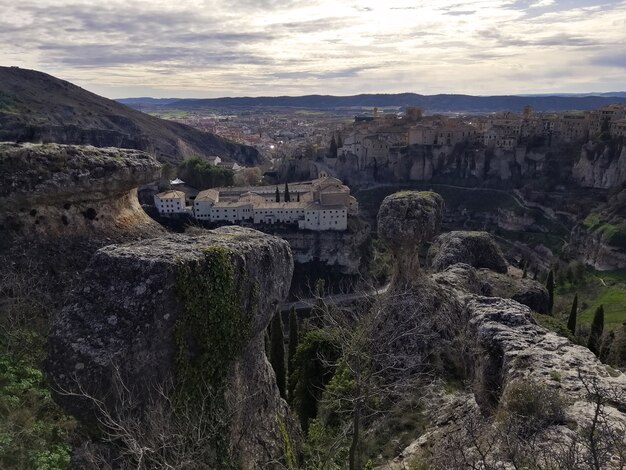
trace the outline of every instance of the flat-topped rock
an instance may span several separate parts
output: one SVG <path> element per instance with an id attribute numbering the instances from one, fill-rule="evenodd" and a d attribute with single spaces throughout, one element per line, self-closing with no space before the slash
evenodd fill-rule
<path id="1" fill-rule="evenodd" d="M 253 468 L 281 455 L 281 440 L 276 417 L 290 423 L 286 405 L 279 395 L 272 369 L 264 355 L 263 334 L 280 301 L 287 295 L 293 270 L 293 260 L 288 243 L 279 238 L 241 227 L 223 227 L 198 236 L 172 235 L 102 248 L 94 256 L 81 285 L 72 294 L 67 305 L 52 325 L 46 371 L 53 388 L 67 391 L 88 390 L 114 411 L 124 405 L 108 392 L 116 387 L 114 370 L 134 396 L 136 410 L 150 409 L 155 399 L 155 386 L 164 386 L 167 394 L 221 390 L 227 396 L 226 403 L 238 403 L 223 413 L 232 414 L 226 434 L 231 436 L 228 447 L 244 468 Z M 82 422 L 95 424 L 99 413 L 79 397 L 56 392 L 55 399 Z"/>
<path id="2" fill-rule="evenodd" d="M 491 235 L 487 232 L 469 231 L 452 231 L 438 236 L 429 249 L 428 256 L 428 263 L 434 271 L 439 272 L 454 264 L 461 263 L 467 264 L 476 268 L 486 268 L 499 273 L 507 273 L 508 265 L 499 247 Z"/>
<path id="3" fill-rule="evenodd" d="M 377 225 L 378 229 L 378 236 L 387 243 L 391 250 L 395 260 L 394 284 L 400 283 L 418 275 L 420 270 L 418 252 L 420 245 L 435 236 L 440 231 L 444 203 L 443 199 L 438 193 L 428 192 L 404 191 L 387 196 L 382 203 L 378 213 Z"/>
<path id="4" fill-rule="evenodd" d="M 24 144 L 0 143 L 0 232 L 13 233 L 22 235 L 51 236 L 68 234 L 132 232 L 136 235 L 150 231 L 155 235 L 160 231 L 141 208 L 137 199 L 137 187 L 156 180 L 160 177 L 161 166 L 153 157 L 144 152 L 125 149 L 53 144 Z"/>

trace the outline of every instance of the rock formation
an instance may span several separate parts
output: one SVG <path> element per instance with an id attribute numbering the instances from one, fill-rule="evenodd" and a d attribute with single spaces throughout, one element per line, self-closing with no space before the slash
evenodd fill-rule
<path id="1" fill-rule="evenodd" d="M 407 191 L 393 194 L 385 198 L 379 210 L 377 224 L 379 237 L 387 243 L 392 252 L 394 259 L 394 272 L 392 285 L 399 287 L 417 276 L 420 272 L 419 255 L 418 251 L 421 243 L 429 240 L 440 231 L 444 202 L 440 195 L 432 192 L 419 192 Z"/>
<path id="2" fill-rule="evenodd" d="M 161 165 L 152 157 L 141 151 L 47 144 L 43 145 L 2 143 L 0 147 L 0 234 L 7 236 L 46 237 L 82 235 L 86 236 L 129 235 L 136 236 L 161 233 L 160 227 L 150 219 L 140 206 L 137 199 L 137 187 L 159 178 Z"/>
<path id="3" fill-rule="evenodd" d="M 195 410 L 208 421 L 217 420 L 219 434 L 227 440 L 223 449 L 216 442 L 212 463 L 231 461 L 248 470 L 282 457 L 289 444 L 287 436 L 294 433 L 285 402 L 280 398 L 273 373 L 264 353 L 264 332 L 278 304 L 287 294 L 293 269 L 292 254 L 286 241 L 253 230 L 236 227 L 222 227 L 200 236 L 170 235 L 155 239 L 105 247 L 97 252 L 84 275 L 82 284 L 73 291 L 67 305 L 52 325 L 46 370 L 57 401 L 83 423 L 95 425 L 102 412 L 93 401 L 80 396 L 83 391 L 103 403 L 106 410 L 121 419 L 128 413 L 141 422 L 166 397 L 177 402 L 183 397 L 210 397 L 205 408 Z M 118 381 L 131 396 L 120 397 Z"/>
<path id="4" fill-rule="evenodd" d="M 573 169 L 573 175 L 582 187 L 602 188 L 606 189 L 618 186 L 626 181 L 626 145 L 607 144 L 596 142 L 591 142 L 583 146 L 579 159 Z"/>
<path id="5" fill-rule="evenodd" d="M 524 432 L 540 433 L 530 451 L 528 441 L 517 441 L 515 451 L 544 464 L 557 456 L 564 459 L 576 456 L 578 464 L 564 464 L 553 468 L 594 468 L 580 463 L 593 458 L 589 449 L 589 428 L 595 424 L 606 440 L 615 439 L 604 448 L 602 462 L 619 458 L 625 436 L 619 432 L 626 428 L 626 375 L 605 366 L 587 349 L 538 325 L 530 310 L 541 311 L 547 307 L 547 292 L 536 281 L 510 278 L 504 274 L 506 265 L 493 240 L 485 233 L 454 233 L 441 236 L 434 244 L 431 260 L 441 271 L 429 276 L 422 272 L 408 283 L 398 275 L 391 283 L 387 309 L 394 313 L 384 319 L 383 331 L 392 331 L 399 326 L 406 327 L 406 318 L 420 318 L 409 328 L 399 348 L 436 370 L 454 374 L 472 385 L 466 390 L 451 394 L 434 392 L 429 401 L 428 414 L 433 426 L 391 463 L 381 468 L 392 470 L 404 468 L 411 462 L 428 462 L 431 469 L 474 468 L 469 463 L 473 458 L 477 468 L 490 464 L 495 468 L 512 468 L 512 430 L 503 428 L 503 422 L 514 397 L 523 404 L 527 399 L 541 423 L 541 429 L 530 428 L 527 421 L 533 416 L 524 416 L 518 424 Z M 397 241 L 402 248 L 394 251 L 397 269 L 417 268 L 415 257 L 417 246 L 409 244 L 413 234 L 414 243 L 434 234 L 422 211 L 403 211 L 406 201 L 392 210 L 396 200 L 410 197 L 406 195 L 388 197 L 380 210 L 379 225 L 387 240 Z M 541 397 L 551 401 L 558 413 L 558 418 L 545 418 L 538 409 L 545 405 Z M 404 297 L 399 303 L 395 282 L 400 277 Z M 537 393 L 536 398 L 520 395 L 520 386 L 529 393 Z M 418 231 L 420 226 L 426 227 L 424 235 Z M 481 269 L 458 262 L 473 263 Z M 502 272 L 490 271 L 483 264 Z M 413 192 L 412 199 L 422 199 Z M 417 206 L 417 200 L 407 206 Z M 429 220 L 437 220 L 432 213 Z M 453 459 L 459 456 L 463 463 Z M 408 259 L 402 260 L 403 252 Z"/>
<path id="6" fill-rule="evenodd" d="M 453 264 L 462 263 L 468 264 L 476 268 L 486 268 L 499 273 L 507 273 L 508 265 L 500 249 L 491 236 L 485 232 L 475 232 L 453 231 L 439 236 L 430 247 L 428 254 L 429 263 L 435 271 L 440 271 Z"/>

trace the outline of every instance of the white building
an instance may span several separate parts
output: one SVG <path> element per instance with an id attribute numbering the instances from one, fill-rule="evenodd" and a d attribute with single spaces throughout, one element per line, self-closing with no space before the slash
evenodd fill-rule
<path id="1" fill-rule="evenodd" d="M 199 192 L 194 201 L 193 212 L 195 218 L 199 220 L 210 220 L 211 213 L 211 209 L 215 203 L 219 202 L 219 192 L 213 189 L 209 189 L 204 191 Z"/>
<path id="2" fill-rule="evenodd" d="M 186 200 L 185 193 L 181 191 L 171 190 L 159 193 L 154 196 L 154 202 L 157 209 L 160 214 L 170 214 L 183 213 L 187 211 L 186 206 Z"/>
<path id="3" fill-rule="evenodd" d="M 306 207 L 304 218 L 298 222 L 299 229 L 317 230 L 321 231 L 326 230 L 332 230 L 343 231 L 347 229 L 347 207 L 338 205 L 336 206 L 317 204 L 313 203 Z"/>
<path id="4" fill-rule="evenodd" d="M 205 159 L 209 162 L 208 163 L 214 166 L 216 166 L 222 162 L 222 159 L 218 156 L 210 156 Z"/>
<path id="5" fill-rule="evenodd" d="M 291 202 L 276 202 L 275 197 L 276 188 L 270 186 L 212 189 L 199 192 L 193 204 L 193 213 L 196 220 L 215 222 L 228 222 L 232 223 L 247 222 L 259 225 L 264 224 L 286 224 L 309 230 L 346 230 L 348 214 L 358 214 L 358 204 L 355 198 L 351 196 L 349 188 L 336 178 L 324 177 L 309 182 L 295 183 L 289 189 Z M 281 198 L 285 198 L 282 191 Z"/>

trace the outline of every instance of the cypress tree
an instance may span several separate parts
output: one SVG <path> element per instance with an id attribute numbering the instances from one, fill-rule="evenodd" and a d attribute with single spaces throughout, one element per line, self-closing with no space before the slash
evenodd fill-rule
<path id="1" fill-rule="evenodd" d="M 280 193 L 278 187 L 276 187 L 275 196 L 275 200 L 276 202 L 280 202 Z"/>
<path id="2" fill-rule="evenodd" d="M 596 310 L 592 323 L 588 343 L 588 347 L 593 353 L 597 355 L 599 354 L 600 342 L 603 333 L 604 321 L 604 309 L 602 304 Z"/>
<path id="3" fill-rule="evenodd" d="M 285 358 L 284 339 L 283 326 L 280 312 L 277 312 L 274 316 L 271 323 L 271 331 L 270 336 L 271 340 L 270 353 L 270 362 L 275 372 L 277 384 L 282 398 L 286 398 L 286 381 Z"/>
<path id="4" fill-rule="evenodd" d="M 337 142 L 337 146 L 338 148 L 342 148 L 343 146 L 343 142 L 341 134 L 339 132 Z"/>
<path id="5" fill-rule="evenodd" d="M 298 320 L 295 308 L 295 306 L 292 306 L 289 316 L 288 360 L 287 363 L 289 377 L 288 392 L 289 399 L 291 400 L 294 394 L 295 384 L 293 379 L 295 375 L 294 373 L 295 367 L 295 357 L 299 339 L 298 324 Z"/>
<path id="6" fill-rule="evenodd" d="M 300 193 L 298 193 L 300 192 L 296 193 L 297 197 L 297 202 L 300 202 Z"/>
<path id="7" fill-rule="evenodd" d="M 570 331 L 574 336 L 576 332 L 577 309 L 578 297 L 576 293 L 575 295 L 568 320 L 567 326 Z"/>
<path id="8" fill-rule="evenodd" d="M 554 279 L 554 271 L 550 270 L 547 277 L 546 286 L 548 293 L 549 297 L 548 302 L 548 312 L 551 316 L 553 314 L 554 298 L 554 290 L 555 286 Z"/>
<path id="9" fill-rule="evenodd" d="M 288 184 L 289 183 L 285 182 L 284 200 L 284 202 L 290 202 L 291 200 L 289 191 Z"/>
<path id="10" fill-rule="evenodd" d="M 524 261 L 523 266 L 523 271 L 522 278 L 525 279 L 527 278 L 528 262 L 529 261 Z"/>

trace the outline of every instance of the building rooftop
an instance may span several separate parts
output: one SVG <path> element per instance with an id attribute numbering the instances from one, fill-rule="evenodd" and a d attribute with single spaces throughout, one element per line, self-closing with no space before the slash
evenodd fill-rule
<path id="1" fill-rule="evenodd" d="M 219 193 L 217 190 L 213 189 L 210 189 L 199 192 L 196 198 L 194 199 L 197 201 L 203 201 L 207 200 L 214 201 L 218 201 L 219 199 Z"/>
<path id="2" fill-rule="evenodd" d="M 185 193 L 181 191 L 171 190 L 167 191 L 165 191 L 157 194 L 156 196 L 163 199 L 164 198 L 177 198 L 184 197 Z"/>

